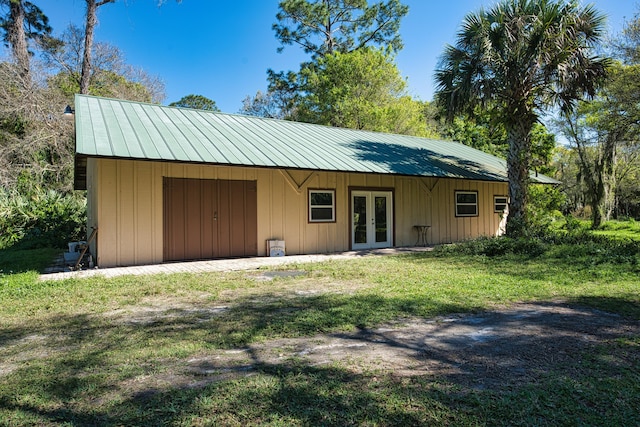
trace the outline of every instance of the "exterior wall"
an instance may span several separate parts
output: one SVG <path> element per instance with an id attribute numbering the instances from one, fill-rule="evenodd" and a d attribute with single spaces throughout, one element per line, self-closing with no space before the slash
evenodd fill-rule
<path id="1" fill-rule="evenodd" d="M 97 241 L 91 252 L 97 255 L 97 264 L 102 267 L 159 263 L 163 261 L 163 177 L 206 179 L 245 180 L 257 181 L 258 227 L 258 255 L 266 255 L 266 239 L 285 240 L 287 254 L 323 253 L 349 250 L 351 242 L 349 188 L 392 188 L 394 192 L 394 246 L 413 246 L 418 237 L 413 226 L 418 224 L 431 225 L 428 235 L 429 244 L 446 243 L 499 233 L 501 215 L 493 212 L 493 195 L 507 195 L 507 184 L 437 178 L 420 178 L 371 174 L 322 172 L 184 164 L 110 159 L 89 159 L 87 168 L 89 196 L 88 227 L 99 226 Z M 336 189 L 336 221 L 332 223 L 308 223 L 308 189 Z M 455 218 L 454 194 L 456 190 L 478 191 L 478 217 Z"/>

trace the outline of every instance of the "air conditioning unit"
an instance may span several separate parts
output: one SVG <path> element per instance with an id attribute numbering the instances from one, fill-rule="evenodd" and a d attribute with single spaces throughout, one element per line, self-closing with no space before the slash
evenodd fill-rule
<path id="1" fill-rule="evenodd" d="M 268 256 L 273 257 L 281 257 L 286 255 L 285 247 L 285 240 L 273 240 L 271 239 L 266 241 L 267 245 L 267 252 Z"/>

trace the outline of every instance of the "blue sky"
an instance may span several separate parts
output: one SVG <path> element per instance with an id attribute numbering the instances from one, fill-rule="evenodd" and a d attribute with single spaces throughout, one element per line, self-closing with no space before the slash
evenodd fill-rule
<path id="1" fill-rule="evenodd" d="M 278 0 L 184 0 L 179 4 L 172 0 L 157 8 L 156 0 L 119 0 L 114 4 L 107 4 L 99 9 L 96 41 L 108 42 L 119 47 L 125 55 L 127 62 L 163 79 L 166 87 L 165 105 L 193 92 L 215 100 L 221 111 L 235 113 L 240 109 L 244 97 L 266 89 L 266 70 L 297 70 L 300 63 L 308 58 L 299 47 L 288 45 L 280 55 L 276 51 L 279 45 L 271 28 L 277 11 Z M 398 54 L 397 64 L 401 72 L 408 80 L 410 95 L 423 100 L 431 100 L 433 93 L 433 72 L 445 44 L 453 42 L 460 23 L 466 14 L 494 4 L 495 0 L 403 0 L 411 8 L 400 26 L 405 48 Z M 60 33 L 71 23 L 82 26 L 84 21 L 85 0 L 39 0 L 35 1 L 49 17 L 55 32 Z M 595 6 L 609 17 L 608 24 L 611 31 L 618 32 L 626 19 L 631 19 L 640 8 L 640 0 L 594 0 Z"/>

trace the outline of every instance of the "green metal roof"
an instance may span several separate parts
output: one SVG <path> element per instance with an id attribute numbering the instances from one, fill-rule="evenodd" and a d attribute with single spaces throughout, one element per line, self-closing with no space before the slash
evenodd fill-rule
<path id="1" fill-rule="evenodd" d="M 487 181 L 508 181 L 505 160 L 455 142 L 435 140 L 417 137 L 338 128 L 295 122 L 163 106 L 81 95 L 75 95 L 76 154 L 92 157 L 120 158 L 295 169 L 390 174 L 413 176 L 458 178 Z M 546 176 L 532 174 L 533 181 L 543 183 L 558 182 Z"/>

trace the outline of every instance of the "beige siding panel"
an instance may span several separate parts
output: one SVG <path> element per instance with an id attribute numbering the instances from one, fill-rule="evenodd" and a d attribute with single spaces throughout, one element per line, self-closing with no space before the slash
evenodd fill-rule
<path id="1" fill-rule="evenodd" d="M 98 220 L 99 234 L 98 257 L 97 262 L 99 266 L 112 266 L 117 265 L 117 249 L 118 237 L 117 233 L 118 227 L 117 215 L 118 211 L 117 188 L 117 161 L 113 160 L 99 160 L 100 164 L 98 170 Z"/>
<path id="2" fill-rule="evenodd" d="M 164 246 L 163 233 L 159 231 L 163 229 L 163 200 L 162 196 L 163 192 L 163 181 L 164 163 L 152 163 L 153 166 L 152 171 L 152 189 L 151 194 L 152 206 L 151 211 L 153 216 L 152 219 L 153 224 L 150 238 L 153 242 L 152 262 L 158 262 L 163 259 Z M 144 236 L 148 238 L 150 236 Z"/>
<path id="3" fill-rule="evenodd" d="M 153 198 L 153 192 L 149 190 L 154 188 L 153 181 L 153 165 L 150 163 L 137 163 L 135 171 L 135 179 L 134 196 L 135 210 L 134 214 L 135 258 L 136 264 L 146 264 L 154 261 L 155 239 L 154 227 L 155 225 L 155 216 Z"/>
<path id="4" fill-rule="evenodd" d="M 270 171 L 270 182 L 266 189 L 262 187 L 261 191 L 267 191 L 271 196 L 268 210 L 262 210 L 260 205 L 258 208 L 258 216 L 265 216 L 267 220 L 271 223 L 271 239 L 284 239 L 286 234 L 285 209 L 285 192 L 288 191 L 288 185 L 285 181 L 284 177 L 275 175 L 274 171 Z"/>
<path id="5" fill-rule="evenodd" d="M 432 206 L 431 208 L 433 220 L 431 226 L 431 231 L 432 243 L 437 244 L 451 242 L 451 227 L 453 215 L 451 204 L 453 200 L 451 180 L 438 179 L 431 188 L 431 200 Z"/>
<path id="6" fill-rule="evenodd" d="M 336 174 L 336 239 L 334 249 L 335 251 L 339 251 L 343 248 L 348 248 L 350 243 L 349 227 L 350 221 L 349 204 L 347 186 L 348 188 L 347 181 L 348 176 L 345 174 Z"/>
<path id="7" fill-rule="evenodd" d="M 299 171 L 290 171 L 291 181 L 278 169 L 228 167 L 101 159 L 88 159 L 88 185 L 91 190 L 88 202 L 88 226 L 97 225 L 100 229 L 96 246 L 98 266 L 129 265 L 162 262 L 163 252 L 163 214 L 162 177 L 257 181 L 257 225 L 258 255 L 266 255 L 266 239 L 285 239 L 287 254 L 334 252 L 348 250 L 350 245 L 349 187 L 392 188 L 394 193 L 395 246 L 410 246 L 416 243 L 417 235 L 413 225 L 432 225 L 427 237 L 430 244 L 446 243 L 484 235 L 495 235 L 500 225 L 500 214 L 493 212 L 493 196 L 507 194 L 507 183 L 489 183 L 444 179 L 403 177 L 371 174 Z M 310 188 L 336 189 L 336 223 L 308 223 L 308 192 Z M 456 190 L 478 190 L 479 216 L 470 218 L 455 218 L 454 194 Z"/>
<path id="8" fill-rule="evenodd" d="M 135 217 L 134 193 L 135 179 L 132 161 L 120 161 L 117 165 L 117 208 L 118 233 L 117 258 L 119 265 L 122 260 L 134 260 L 135 264 L 134 248 L 137 243 L 135 237 L 134 229 Z"/>
<path id="9" fill-rule="evenodd" d="M 284 177 L 281 176 L 282 181 L 277 184 L 278 195 L 277 202 L 278 200 L 279 223 L 280 231 L 279 238 L 285 240 L 286 248 L 287 253 L 300 253 L 304 250 L 302 244 L 304 240 L 304 224 L 301 211 L 306 199 L 306 189 L 302 189 L 299 193 L 294 190 L 289 183 L 286 182 Z"/>
<path id="10" fill-rule="evenodd" d="M 273 220 L 272 222 L 270 216 L 264 213 L 272 211 L 272 198 L 268 190 L 274 186 L 272 180 L 274 175 L 271 170 L 261 169 L 257 171 L 257 192 L 258 214 L 257 222 L 258 232 L 258 255 L 262 256 L 266 255 L 266 240 L 273 239 L 282 239 L 282 237 L 278 236 L 273 233 Z"/>
<path id="11" fill-rule="evenodd" d="M 397 180 L 395 191 L 395 206 L 394 210 L 395 226 L 395 244 L 398 246 L 408 246 L 416 243 L 416 239 L 411 239 L 414 232 L 413 226 L 419 224 L 427 224 L 428 221 L 419 219 L 419 212 L 424 212 L 423 204 L 412 184 L 418 181 L 402 178 Z"/>

